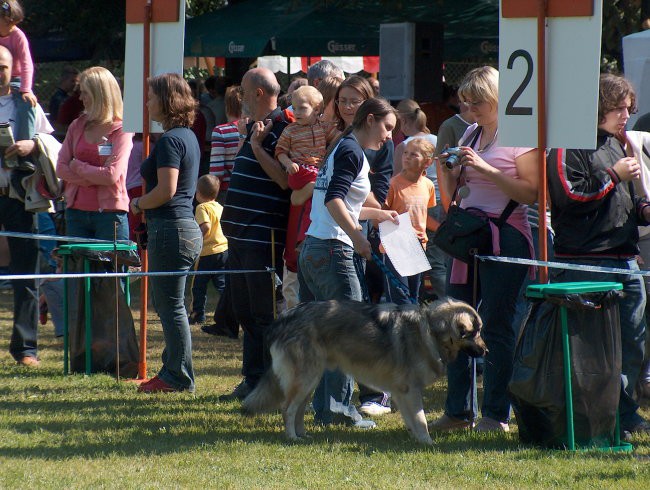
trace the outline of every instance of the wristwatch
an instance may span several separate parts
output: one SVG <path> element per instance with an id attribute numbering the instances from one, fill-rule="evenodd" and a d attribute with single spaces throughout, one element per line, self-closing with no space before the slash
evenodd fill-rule
<path id="1" fill-rule="evenodd" d="M 137 211 L 141 213 L 143 210 L 141 209 L 139 205 L 140 197 L 136 197 L 132 202 L 133 206 Z"/>

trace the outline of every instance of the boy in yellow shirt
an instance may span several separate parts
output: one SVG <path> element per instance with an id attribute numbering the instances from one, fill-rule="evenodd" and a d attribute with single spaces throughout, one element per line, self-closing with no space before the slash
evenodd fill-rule
<path id="1" fill-rule="evenodd" d="M 228 243 L 223 233 L 220 221 L 223 210 L 222 206 L 215 201 L 219 191 L 220 185 L 219 179 L 213 175 L 204 175 L 197 181 L 196 199 L 199 203 L 195 212 L 195 219 L 203 234 L 203 247 L 200 255 L 197 271 L 209 271 L 224 270 L 228 255 Z M 224 291 L 225 285 L 225 274 L 222 273 L 195 275 L 192 290 L 193 301 L 192 306 L 192 311 L 189 317 L 189 324 L 203 323 L 205 319 L 205 310 L 207 287 L 210 280 L 221 295 Z"/>

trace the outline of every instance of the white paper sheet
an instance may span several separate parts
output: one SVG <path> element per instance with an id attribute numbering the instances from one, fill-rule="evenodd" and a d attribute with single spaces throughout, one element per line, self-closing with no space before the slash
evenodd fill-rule
<path id="1" fill-rule="evenodd" d="M 414 275 L 428 270 L 431 268 L 422 246 L 412 226 L 409 213 L 399 214 L 399 225 L 396 225 L 390 221 L 386 221 L 379 223 L 380 238 L 383 246 L 394 267 L 400 275 L 404 277 Z"/>

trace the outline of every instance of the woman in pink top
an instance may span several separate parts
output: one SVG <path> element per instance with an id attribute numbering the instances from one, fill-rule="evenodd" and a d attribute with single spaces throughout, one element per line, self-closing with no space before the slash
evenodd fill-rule
<path id="1" fill-rule="evenodd" d="M 117 240 L 128 240 L 129 236 L 127 216 L 129 201 L 126 186 L 126 176 L 129 157 L 133 145 L 132 141 L 133 133 L 124 133 L 122 127 L 123 102 L 117 81 L 107 69 L 100 67 L 91 67 L 80 75 L 80 96 L 85 108 L 84 113 L 71 123 L 59 154 L 56 173 L 65 183 L 66 219 L 67 234 L 71 236 L 113 240 L 115 223 L 117 223 Z"/>
<path id="2" fill-rule="evenodd" d="M 462 207 L 479 208 L 494 219 L 498 218 L 511 199 L 519 203 L 503 226 L 499 228 L 493 227 L 493 255 L 524 258 L 532 258 L 532 238 L 526 215 L 527 205 L 536 202 L 538 184 L 536 151 L 531 148 L 509 148 L 500 146 L 498 140 L 498 73 L 493 67 L 482 67 L 469 71 L 459 89 L 459 94 L 475 116 L 477 123 L 470 126 L 461 139 L 461 163 L 464 168 L 461 185 L 465 187 Z M 482 334 L 489 351 L 485 359 L 483 380 L 484 396 L 481 408 L 482 418 L 474 429 L 480 431 L 509 431 L 510 406 L 507 387 L 511 376 L 515 342 L 514 321 L 517 298 L 528 269 L 512 263 L 478 262 L 478 310 L 483 322 Z M 469 415 L 477 413 L 476 407 L 470 407 L 470 359 L 465 355 L 460 355 L 448 368 L 448 389 L 444 415 L 431 425 L 436 430 L 449 430 L 467 428 L 474 422 Z M 473 265 L 454 260 L 447 290 L 449 296 L 472 303 L 473 297 Z M 453 195 L 462 169 L 458 166 L 450 170 L 444 165 L 438 177 L 448 195 Z"/>
<path id="3" fill-rule="evenodd" d="M 27 38 L 23 31 L 16 26 L 24 19 L 24 13 L 21 4 L 16 0 L 0 0 L 0 44 L 10 50 L 13 58 L 12 75 L 12 86 L 14 82 L 18 85 L 24 101 L 29 103 L 34 107 L 36 104 L 37 100 L 32 91 L 33 74 L 34 70 L 32 59 Z"/>

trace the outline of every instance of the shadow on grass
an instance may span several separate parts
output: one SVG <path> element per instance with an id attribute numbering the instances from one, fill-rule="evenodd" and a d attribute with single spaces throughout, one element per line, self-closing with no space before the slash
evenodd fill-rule
<path id="1" fill-rule="evenodd" d="M 25 446 L 6 441 L 0 449 L 0 458 L 25 458 L 44 457 L 57 460 L 78 456 L 87 458 L 102 457 L 113 454 L 128 455 L 156 455 L 194 449 L 202 446 L 240 442 L 284 446 L 288 444 L 283 435 L 280 414 L 251 417 L 241 415 L 237 402 L 220 403 L 217 396 L 193 397 L 187 394 L 143 396 L 135 399 L 132 393 L 116 393 L 116 398 L 96 400 L 41 400 L 39 396 L 61 396 L 61 390 L 30 389 L 30 396 L 38 398 L 3 403 L 2 411 L 8 414 L 24 414 L 19 422 L 10 422 L 4 427 L 19 435 L 36 436 L 42 441 L 44 434 L 53 434 L 59 437 L 46 438 L 44 443 Z M 410 438 L 401 421 L 399 427 L 390 428 L 396 422 L 387 423 L 388 427 L 365 431 L 338 426 L 315 426 L 309 415 L 305 424 L 312 438 L 307 441 L 288 445 L 335 445 L 341 450 L 357 454 L 382 452 L 403 453 L 426 451 L 453 453 L 471 450 L 494 451 L 516 451 L 519 447 L 514 438 L 509 436 L 487 438 L 474 436 L 470 434 L 435 436 L 435 444 L 431 448 L 418 444 Z M 28 414 L 39 414 L 33 420 Z M 103 439 L 102 434 L 113 434 Z"/>
<path id="2" fill-rule="evenodd" d="M 61 435 L 52 439 L 52 443 L 37 444 L 26 447 L 6 441 L 0 449 L 0 458 L 44 458 L 58 460 L 74 457 L 99 458 L 114 455 L 161 455 L 208 446 L 243 442 L 281 447 L 326 446 L 336 446 L 337 450 L 352 454 L 432 452 L 446 454 L 475 452 L 517 453 L 517 460 L 544 460 L 550 452 L 521 445 L 514 434 L 479 434 L 473 433 L 433 434 L 434 445 L 430 447 L 420 445 L 411 439 L 400 419 L 398 428 L 394 419 L 385 423 L 380 420 L 378 429 L 365 431 L 339 426 L 315 426 L 310 415 L 305 422 L 310 439 L 290 444 L 283 437 L 281 416 L 277 414 L 251 417 L 241 415 L 237 402 L 220 402 L 215 395 L 196 397 L 186 394 L 158 395 L 133 398 L 131 393 L 117 393 L 117 398 L 96 400 L 28 400 L 3 403 L 2 410 L 7 413 L 39 414 L 38 419 L 11 423 L 9 428 L 13 433 L 42 438 L 44 433 Z M 629 458 L 629 455 L 593 453 L 596 458 Z M 30 390 L 31 396 L 52 395 L 52 390 Z M 558 458 L 574 458 L 574 453 L 559 451 L 553 453 Z M 68 440 L 66 434 L 74 434 Z M 113 435 L 103 438 L 108 433 Z"/>
<path id="3" fill-rule="evenodd" d="M 123 456 L 162 455 L 214 446 L 243 443 L 269 446 L 269 450 L 282 447 L 295 450 L 298 458 L 306 445 L 321 448 L 332 447 L 351 456 L 378 453 L 404 454 L 427 452 L 442 454 L 464 454 L 479 453 L 511 454 L 516 460 L 543 461 L 550 457 L 568 459 L 589 457 L 608 462 L 628 459 L 634 455 L 619 453 L 551 451 L 520 444 L 515 433 L 505 434 L 478 434 L 467 431 L 432 435 L 435 443 L 430 447 L 424 446 L 411 439 L 401 419 L 395 414 L 379 421 L 379 428 L 372 430 L 361 430 L 339 426 L 322 427 L 314 424 L 311 414 L 306 417 L 306 426 L 310 439 L 292 444 L 284 439 L 280 414 L 242 416 L 238 402 L 220 402 L 217 395 L 193 396 L 188 394 L 142 395 L 137 397 L 129 390 L 113 393 L 113 398 L 95 400 L 69 399 L 72 390 L 30 389 L 30 397 L 57 396 L 57 400 L 30 399 L 3 403 L 0 414 L 22 414 L 18 422 L 6 422 L 0 429 L 17 434 L 17 443 L 6 439 L 0 448 L 0 458 L 45 458 L 49 460 L 63 460 L 74 457 L 101 458 L 117 455 Z M 610 480 L 616 477 L 605 471 L 599 478 Z M 29 444 L 20 444 L 33 436 L 36 442 Z M 95 391 L 104 391 L 105 387 L 95 386 Z M 620 478 L 631 476 L 624 472 Z"/>

